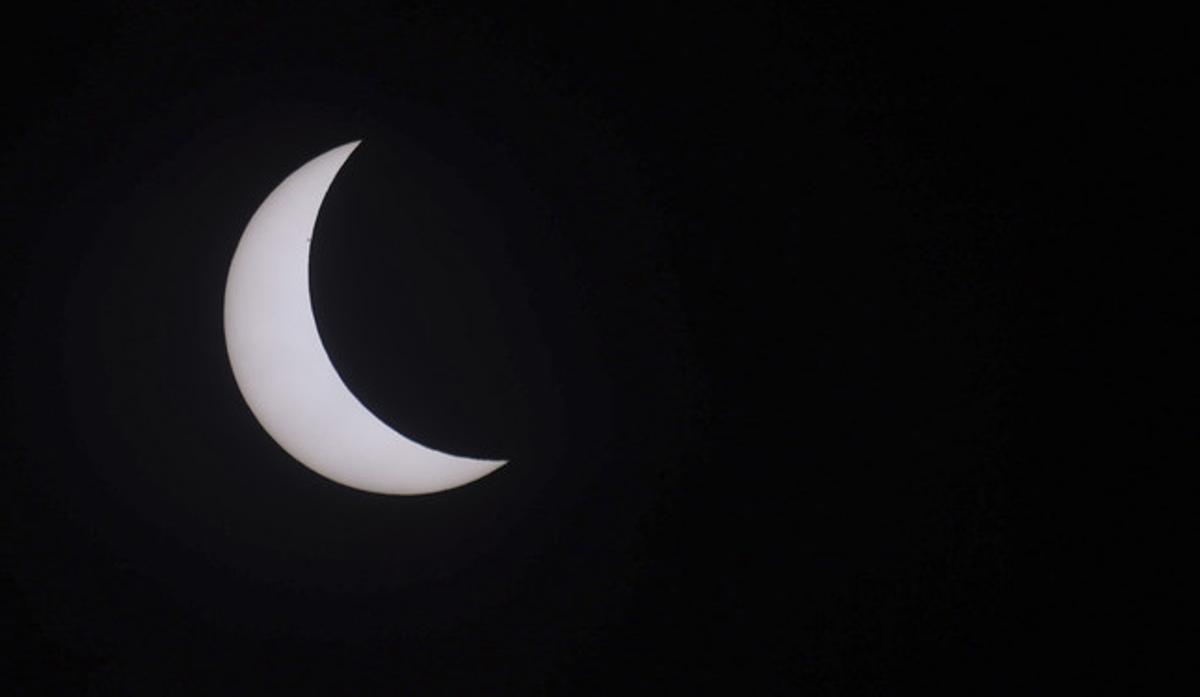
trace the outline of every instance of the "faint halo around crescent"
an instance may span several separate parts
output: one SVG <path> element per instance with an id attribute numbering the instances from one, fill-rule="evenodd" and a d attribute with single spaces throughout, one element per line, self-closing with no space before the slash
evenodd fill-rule
<path id="1" fill-rule="evenodd" d="M 426 494 L 471 483 L 504 465 L 505 461 L 473 459 L 446 454 L 421 445 L 397 433 L 368 410 L 345 386 L 322 345 L 311 306 L 308 271 L 310 242 L 321 203 L 334 178 L 360 141 L 353 141 L 318 156 L 291 174 L 265 199 L 247 225 L 233 256 L 225 289 L 224 326 L 227 351 L 237 385 L 254 415 L 270 436 L 299 462 L 321 475 L 351 488 L 383 494 Z"/>

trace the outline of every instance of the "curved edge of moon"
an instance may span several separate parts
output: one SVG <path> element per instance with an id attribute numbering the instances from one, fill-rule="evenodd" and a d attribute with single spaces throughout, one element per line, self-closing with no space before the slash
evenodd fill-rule
<path id="1" fill-rule="evenodd" d="M 481 460 L 447 454 L 419 444 L 398 433 L 369 411 L 351 392 L 337 372 L 323 346 L 312 309 L 308 273 L 310 243 L 321 204 L 338 171 L 361 141 L 353 141 L 325 152 L 296 170 L 268 195 L 247 224 L 231 262 L 224 296 L 224 329 L 228 356 L 239 390 L 259 423 L 286 452 L 314 472 L 343 485 L 372 493 L 413 495 L 437 492 L 468 484 L 504 466 L 506 460 Z"/>

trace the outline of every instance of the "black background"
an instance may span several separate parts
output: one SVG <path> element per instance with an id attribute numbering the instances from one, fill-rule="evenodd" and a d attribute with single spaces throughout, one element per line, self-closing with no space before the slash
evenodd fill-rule
<path id="1" fill-rule="evenodd" d="M 699 9 L 521 8 L 484 12 L 375 4 L 309 6 L 264 2 L 228 9 L 204 3 L 55 9 L 8 27 L 6 109 L 16 122 L 4 135 L 4 573 L 11 680 L 36 694 L 610 694 L 711 689 L 742 694 L 1038 693 L 1063 666 L 1066 547 L 1065 451 L 1030 447 L 1063 402 L 1033 397 L 1034 372 L 1079 357 L 1065 327 L 1081 265 L 1066 235 L 1089 223 L 1077 179 L 1100 129 L 1084 117 L 1097 84 L 1099 43 L 1079 42 L 1079 26 L 1005 9 L 922 13 L 782 4 Z M 315 313 L 329 352 L 351 389 L 390 425 L 426 444 L 464 455 L 511 458 L 506 468 L 461 489 L 423 497 L 385 497 L 345 489 L 297 465 L 261 430 L 239 395 L 225 356 L 221 320 L 227 265 L 248 217 L 279 180 L 319 152 L 362 138 L 325 201 L 314 237 L 311 276 Z M 1100 609 L 1073 630 L 1103 625 Z"/>

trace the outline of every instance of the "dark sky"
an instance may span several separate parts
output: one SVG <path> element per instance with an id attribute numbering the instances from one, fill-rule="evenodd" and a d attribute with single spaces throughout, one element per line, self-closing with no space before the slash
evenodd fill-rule
<path id="1" fill-rule="evenodd" d="M 549 15 L 531 6 L 481 12 L 374 4 L 254 3 L 228 10 L 207 3 L 58 9 L 9 28 L 3 149 L 3 584 L 6 632 L 17 639 L 3 673 L 28 694 L 669 694 L 706 688 L 737 694 L 1028 694 L 1055 659 L 1055 574 L 1031 571 L 1057 556 L 1056 535 L 1026 536 L 1028 526 L 1053 523 L 1045 488 L 1034 491 L 1022 434 L 1039 429 L 1029 373 L 1046 346 L 1059 346 L 1052 301 L 1071 273 L 1043 260 L 1066 249 L 1059 232 L 1080 220 L 1056 213 L 1094 133 L 1067 108 L 1093 88 L 1085 56 L 1062 50 L 1059 26 L 998 11 L 917 14 L 790 3 L 731 5 L 724 11 L 566 6 Z M 278 181 L 313 156 L 355 138 L 364 140 L 333 185 L 318 221 L 310 270 L 316 317 L 329 353 L 351 389 L 388 424 L 426 444 L 459 454 L 512 459 L 503 470 L 459 490 L 415 498 L 368 495 L 326 481 L 290 459 L 260 428 L 239 395 L 226 359 L 221 321 L 227 265 L 249 216 Z"/>

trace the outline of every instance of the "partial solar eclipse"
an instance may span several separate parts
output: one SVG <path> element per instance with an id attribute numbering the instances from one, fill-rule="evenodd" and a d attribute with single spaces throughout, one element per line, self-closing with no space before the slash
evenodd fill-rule
<path id="1" fill-rule="evenodd" d="M 233 256 L 225 288 L 224 325 L 227 352 L 240 393 L 263 428 L 289 454 L 312 471 L 348 487 L 381 494 L 425 494 L 453 488 L 478 480 L 506 463 L 502 460 L 480 460 L 442 453 L 419 444 L 398 433 L 369 411 L 344 384 L 323 347 L 311 305 L 308 272 L 310 244 L 320 206 L 335 177 L 360 140 L 329 150 L 293 172 L 264 200 L 246 227 Z"/>

